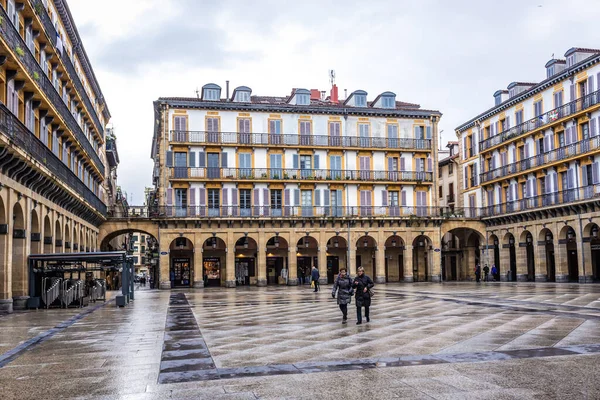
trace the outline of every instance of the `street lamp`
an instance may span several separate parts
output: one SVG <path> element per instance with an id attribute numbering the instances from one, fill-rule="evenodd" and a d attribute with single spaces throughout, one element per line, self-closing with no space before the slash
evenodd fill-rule
<path id="1" fill-rule="evenodd" d="M 591 231 L 591 235 L 593 239 L 598 239 L 599 229 L 596 225 Z"/>
<path id="2" fill-rule="evenodd" d="M 217 244 L 216 233 L 214 232 L 211 234 L 213 235 L 212 242 L 212 246 L 213 250 L 217 248 Z"/>
<path id="3" fill-rule="evenodd" d="M 514 239 L 515 238 L 511 237 L 509 239 L 509 245 L 512 246 L 514 245 Z"/>
<path id="4" fill-rule="evenodd" d="M 244 249 L 248 249 L 249 244 L 248 243 L 248 233 L 246 232 L 245 234 L 244 232 L 245 238 L 243 245 Z"/>
<path id="5" fill-rule="evenodd" d="M 547 241 L 548 243 L 552 241 L 552 236 L 550 232 L 547 232 L 545 236 L 546 243 Z"/>
<path id="6" fill-rule="evenodd" d="M 364 238 L 363 245 L 365 248 L 368 247 L 368 241 L 369 240 L 365 239 Z"/>
<path id="7" fill-rule="evenodd" d="M 277 232 L 275 232 L 275 235 L 274 244 L 276 248 L 279 248 L 279 241 L 278 237 L 279 233 Z"/>

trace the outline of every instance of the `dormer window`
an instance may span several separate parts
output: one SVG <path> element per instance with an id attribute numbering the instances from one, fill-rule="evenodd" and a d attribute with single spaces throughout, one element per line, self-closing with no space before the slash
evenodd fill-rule
<path id="1" fill-rule="evenodd" d="M 575 55 L 570 55 L 572 56 L 567 57 L 567 67 L 570 67 L 575 64 Z"/>
<path id="2" fill-rule="evenodd" d="M 296 97 L 296 104 L 299 105 L 309 105 L 310 103 L 310 98 L 309 94 L 297 94 Z"/>
<path id="3" fill-rule="evenodd" d="M 366 107 L 367 105 L 367 100 L 366 95 L 360 94 L 355 94 L 355 106 L 358 107 Z"/>
<path id="4" fill-rule="evenodd" d="M 202 100 L 205 101 L 216 101 L 220 100 L 220 94 L 221 90 L 220 86 L 219 86 L 215 84 L 208 84 L 203 86 L 202 91 Z"/>
<path id="5" fill-rule="evenodd" d="M 243 86 L 239 86 L 241 87 L 238 87 L 234 90 L 233 95 L 232 101 L 235 102 L 244 102 L 249 103 L 251 100 L 251 90 L 249 87 Z"/>
<path id="6" fill-rule="evenodd" d="M 394 97 L 390 96 L 385 96 L 383 97 L 382 98 L 382 108 L 395 108 L 395 101 Z"/>
<path id="7" fill-rule="evenodd" d="M 244 102 L 249 102 L 250 100 L 250 93 L 248 92 L 239 92 L 237 96 L 237 100 L 235 101 Z"/>

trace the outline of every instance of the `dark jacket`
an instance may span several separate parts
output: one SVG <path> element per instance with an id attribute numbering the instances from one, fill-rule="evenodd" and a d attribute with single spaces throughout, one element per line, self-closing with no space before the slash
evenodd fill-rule
<path id="1" fill-rule="evenodd" d="M 352 284 L 353 283 L 350 277 L 347 275 L 343 278 L 338 276 L 333 286 L 332 295 L 335 296 L 337 290 L 337 304 L 351 304 L 351 298 L 353 293 Z"/>
<path id="2" fill-rule="evenodd" d="M 320 276 L 318 269 L 314 268 L 313 270 L 312 268 L 311 277 L 312 281 L 318 281 Z"/>
<path id="3" fill-rule="evenodd" d="M 370 289 L 374 287 L 374 283 L 371 278 L 364 274 L 361 276 L 355 276 L 352 286 L 356 291 L 355 298 L 357 307 L 369 307 L 371 303 L 371 299 L 368 290 L 364 293 L 364 288 Z"/>

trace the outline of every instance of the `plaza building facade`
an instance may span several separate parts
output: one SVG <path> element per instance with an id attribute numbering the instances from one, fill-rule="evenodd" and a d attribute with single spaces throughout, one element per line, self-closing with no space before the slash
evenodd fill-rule
<path id="1" fill-rule="evenodd" d="M 65 0 L 30 0 L 26 1 L 0 0 L 0 270 L 0 310 L 9 312 L 17 308 L 25 308 L 28 296 L 28 279 L 27 258 L 29 254 L 93 251 L 97 248 L 98 227 L 105 219 L 107 204 L 110 200 L 104 187 L 106 178 L 110 175 L 109 162 L 118 162 L 118 158 L 106 158 L 104 129 L 110 114 Z"/>
<path id="2" fill-rule="evenodd" d="M 360 265 L 378 282 L 435 280 L 439 277 L 441 216 L 437 195 L 437 130 L 441 113 L 422 109 L 419 105 L 397 101 L 395 93 L 385 92 L 368 101 L 366 91 L 356 90 L 340 101 L 334 84 L 328 96 L 318 90 L 294 89 L 288 97 L 253 96 L 250 87 L 235 87 L 230 96 L 228 85 L 224 97 L 220 85 L 206 84 L 196 98 L 161 98 L 155 101 L 155 129 L 152 147 L 157 206 L 149 217 L 157 221 L 159 231 L 161 287 L 180 286 L 293 285 L 306 283 L 312 266 L 319 268 L 322 283 L 331 283 L 341 267 L 348 267 L 353 274 Z"/>
<path id="3" fill-rule="evenodd" d="M 600 243 L 598 236 L 600 221 L 600 50 L 580 48 L 572 48 L 565 53 L 564 59 L 552 59 L 546 65 L 546 78 L 538 83 L 514 82 L 494 94 L 495 105 L 455 129 L 461 145 L 462 203 L 482 208 L 482 219 L 486 226 L 487 251 L 482 261 L 500 268 L 500 275 L 503 280 L 574 282 L 600 281 Z"/>

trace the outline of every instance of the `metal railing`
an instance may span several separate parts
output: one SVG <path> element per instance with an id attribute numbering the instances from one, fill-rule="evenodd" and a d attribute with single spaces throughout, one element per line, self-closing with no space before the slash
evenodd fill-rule
<path id="1" fill-rule="evenodd" d="M 252 206 L 248 207 L 236 206 L 159 206 L 157 207 L 132 207 L 138 212 L 134 214 L 129 210 L 117 211 L 111 218 L 192 218 L 253 218 L 257 217 L 284 218 L 310 217 L 319 218 L 382 218 L 386 217 L 415 219 L 422 218 L 478 218 L 482 216 L 479 208 L 430 207 L 426 206 L 304 206 L 282 206 L 278 207 L 264 206 Z"/>
<path id="2" fill-rule="evenodd" d="M 18 54 L 15 49 L 15 54 L 25 67 L 29 75 L 33 78 L 37 75 L 36 83 L 50 101 L 65 122 L 68 128 L 96 166 L 102 175 L 104 175 L 104 166 L 92 145 L 85 135 L 59 93 L 43 70 L 27 45 L 23 39 L 10 21 L 8 16 L 2 7 L 0 7 L 0 34 L 2 37 L 12 49 L 20 48 L 22 55 Z"/>
<path id="3" fill-rule="evenodd" d="M 89 290 L 90 301 L 96 302 L 98 300 L 102 300 L 106 301 L 106 279 L 94 279 L 93 283 Z"/>
<path id="4" fill-rule="evenodd" d="M 447 195 L 447 201 L 448 203 L 452 203 L 455 202 L 455 198 L 454 194 L 451 194 Z"/>
<path id="5" fill-rule="evenodd" d="M 80 96 L 83 100 L 90 116 L 94 122 L 102 138 L 104 134 L 104 128 L 100 122 L 96 110 L 93 106 L 83 86 L 71 60 L 65 50 L 63 50 L 62 54 L 58 53 L 71 79 L 71 80 Z M 54 46 L 56 50 L 56 43 L 57 33 L 55 28 L 51 21 L 46 9 L 40 0 L 32 0 L 35 11 L 42 11 L 38 13 L 45 30 Z"/>
<path id="6" fill-rule="evenodd" d="M 523 199 L 521 199 L 492 206 L 484 207 L 482 211 L 482 217 L 488 217 L 499 216 L 499 215 L 532 210 L 550 206 L 561 205 L 594 199 L 600 201 L 600 184 L 596 184 L 577 188 L 554 192 Z"/>
<path id="7" fill-rule="evenodd" d="M 42 280 L 41 298 L 46 308 L 47 308 L 58 299 L 61 293 L 62 282 L 62 278 L 47 277 Z"/>
<path id="8" fill-rule="evenodd" d="M 55 175 L 54 178 L 68 186 L 81 196 L 94 208 L 104 215 L 106 214 L 106 206 L 75 174 L 69 167 L 65 164 L 45 145 L 30 131 L 2 104 L 0 104 L 0 128 L 1 132 L 9 136 L 14 143 L 16 147 L 20 148 L 46 167 Z"/>
<path id="9" fill-rule="evenodd" d="M 433 172 L 399 171 L 349 170 L 303 169 L 261 168 L 242 168 L 196 167 L 172 167 L 170 170 L 170 179 L 222 179 L 245 180 L 312 180 L 343 181 L 347 180 L 352 181 L 392 181 L 396 182 L 405 181 L 433 182 Z"/>
<path id="10" fill-rule="evenodd" d="M 84 296 L 84 281 L 80 280 L 66 279 L 62 281 L 61 287 L 62 286 L 60 295 L 61 301 L 62 306 L 66 308 L 70 305 L 76 301 L 78 301 L 81 308 L 83 302 L 81 301 Z"/>
<path id="11" fill-rule="evenodd" d="M 336 136 L 320 135 L 281 134 L 259 133 L 218 132 L 198 131 L 186 131 L 170 130 L 170 141 L 176 143 L 224 144 L 251 145 L 299 146 L 336 147 L 345 147 L 393 149 L 421 149 L 426 150 L 431 149 L 432 139 L 397 138 L 373 137 Z"/>
<path id="12" fill-rule="evenodd" d="M 571 102 L 547 112 L 499 133 L 480 142 L 480 152 L 499 144 L 506 140 L 516 138 L 524 134 L 552 123 L 563 118 L 580 112 L 598 103 L 600 99 L 600 91 L 593 92 Z"/>
<path id="13" fill-rule="evenodd" d="M 546 152 L 542 154 L 536 155 L 523 160 L 511 163 L 480 174 L 482 183 L 499 178 L 505 178 L 509 175 L 529 170 L 529 169 L 541 166 L 550 166 L 552 163 L 576 156 L 581 156 L 591 151 L 598 151 L 600 148 L 600 136 L 596 136 Z"/>

